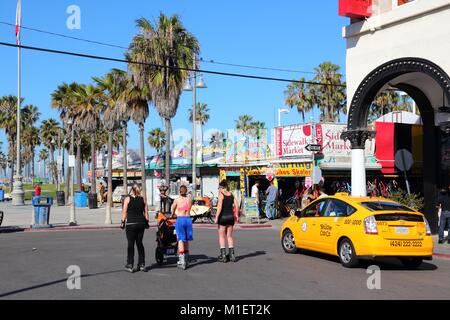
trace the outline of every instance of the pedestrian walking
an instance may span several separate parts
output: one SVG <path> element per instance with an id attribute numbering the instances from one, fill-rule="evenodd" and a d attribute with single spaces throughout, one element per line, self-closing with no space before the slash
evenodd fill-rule
<path id="1" fill-rule="evenodd" d="M 251 190 L 251 196 L 252 198 L 256 198 L 256 203 L 258 206 L 258 214 L 261 215 L 261 209 L 260 192 L 260 182 L 258 179 L 252 187 Z"/>
<path id="2" fill-rule="evenodd" d="M 446 189 L 442 189 L 439 196 L 438 197 L 438 203 L 440 206 L 441 210 L 441 214 L 439 224 L 439 232 L 438 230 L 439 238 L 438 240 L 439 244 L 445 243 L 444 242 L 444 233 L 446 224 L 450 224 L 450 198 L 449 191 Z M 447 240 L 450 245 L 450 235 Z"/>
<path id="3" fill-rule="evenodd" d="M 172 203 L 171 209 L 172 217 L 175 216 L 177 217 L 175 228 L 177 236 L 178 244 L 178 248 L 179 260 L 177 264 L 178 268 L 186 269 L 189 265 L 189 242 L 193 240 L 193 228 L 192 219 L 190 215 L 192 204 L 192 198 L 187 196 L 188 190 L 185 185 L 181 185 L 179 190 L 180 196 Z"/>
<path id="4" fill-rule="evenodd" d="M 128 243 L 127 252 L 127 263 L 125 267 L 129 272 L 142 271 L 146 272 L 145 261 L 145 249 L 143 243 L 144 230 L 149 228 L 148 206 L 142 195 L 140 185 L 134 184 L 131 190 L 130 195 L 125 198 L 122 211 L 122 215 L 121 228 L 126 230 L 126 235 Z M 135 269 L 134 266 L 135 244 L 138 252 L 138 264 Z"/>
<path id="5" fill-rule="evenodd" d="M 239 208 L 237 200 L 234 196 L 228 189 L 228 184 L 226 180 L 222 180 L 219 185 L 219 194 L 218 199 L 217 214 L 215 218 L 215 223 L 218 224 L 218 229 L 220 250 L 220 254 L 218 258 L 219 261 L 226 263 L 227 261 L 236 262 L 234 241 L 233 236 L 233 231 L 235 223 L 237 223 L 239 218 Z M 228 255 L 226 252 L 227 243 L 228 245 Z"/>
<path id="6" fill-rule="evenodd" d="M 277 187 L 274 186 L 274 182 L 272 177 L 270 180 L 269 178 L 270 185 L 266 191 L 266 197 L 267 195 L 266 202 L 266 215 L 269 220 L 274 220 L 276 216 L 276 207 L 278 195 L 278 191 Z"/>
<path id="7" fill-rule="evenodd" d="M 319 187 L 319 197 L 317 198 L 320 198 L 328 196 L 328 194 L 326 194 L 325 189 L 323 187 Z"/>

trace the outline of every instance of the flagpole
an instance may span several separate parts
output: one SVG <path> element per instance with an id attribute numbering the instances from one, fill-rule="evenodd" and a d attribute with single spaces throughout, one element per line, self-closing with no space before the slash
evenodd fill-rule
<path id="1" fill-rule="evenodd" d="M 21 59 L 20 36 L 20 28 L 17 36 L 18 52 L 18 86 L 17 109 L 17 120 L 16 127 L 17 125 L 16 140 L 16 174 L 14 178 L 13 191 L 11 194 L 12 198 L 12 206 L 20 206 L 24 205 L 24 193 L 21 174 L 20 152 L 21 128 L 21 63 Z M 21 24 L 21 5 L 19 0 L 18 5 L 18 9 L 16 13 L 16 26 Z"/>

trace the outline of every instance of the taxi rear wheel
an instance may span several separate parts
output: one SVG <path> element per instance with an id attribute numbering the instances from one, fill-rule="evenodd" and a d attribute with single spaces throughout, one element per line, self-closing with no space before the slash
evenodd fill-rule
<path id="1" fill-rule="evenodd" d="M 351 268 L 356 267 L 359 263 L 354 247 L 352 243 L 349 239 L 344 239 L 340 241 L 339 246 L 339 258 L 341 263 L 344 267 Z"/>
<path id="2" fill-rule="evenodd" d="M 290 230 L 286 230 L 283 232 L 282 241 L 282 245 L 284 252 L 292 254 L 297 253 L 298 250 L 295 244 L 294 236 Z"/>
<path id="3" fill-rule="evenodd" d="M 408 268 L 412 269 L 416 269 L 422 264 L 423 260 L 422 258 L 418 258 L 412 257 L 410 258 L 402 258 L 400 259 L 403 265 Z"/>

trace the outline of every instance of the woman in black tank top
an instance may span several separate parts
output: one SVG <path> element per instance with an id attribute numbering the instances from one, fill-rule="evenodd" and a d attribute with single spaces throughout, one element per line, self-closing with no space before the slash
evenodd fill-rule
<path id="1" fill-rule="evenodd" d="M 121 228 L 126 230 L 126 234 L 128 242 L 127 255 L 127 263 L 125 267 L 128 271 L 133 272 L 140 270 L 141 271 L 147 271 L 145 265 L 145 250 L 143 244 L 143 238 L 145 230 L 149 228 L 149 223 L 148 208 L 144 199 L 141 195 L 141 188 L 137 185 L 133 185 L 130 196 L 124 199 L 122 214 Z M 139 259 L 137 269 L 134 268 L 134 250 L 135 244 L 137 246 Z"/>
<path id="2" fill-rule="evenodd" d="M 232 193 L 226 190 L 228 186 L 226 180 L 223 180 L 219 186 L 219 198 L 217 210 L 217 214 L 214 222 L 218 224 L 219 232 L 220 255 L 218 256 L 219 261 L 224 262 L 230 261 L 235 262 L 236 260 L 234 249 L 233 228 L 238 219 L 239 208 L 237 202 Z M 226 246 L 227 242 L 229 250 L 228 255 L 226 253 Z"/>

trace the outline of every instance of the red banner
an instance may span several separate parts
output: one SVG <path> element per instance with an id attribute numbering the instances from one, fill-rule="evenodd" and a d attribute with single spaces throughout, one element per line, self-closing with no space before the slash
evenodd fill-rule
<path id="1" fill-rule="evenodd" d="M 372 16 L 372 0 L 339 0 L 339 15 L 351 18 L 363 18 Z"/>

